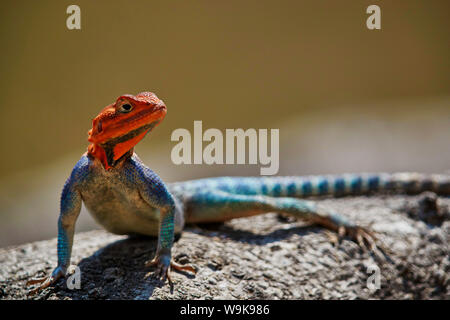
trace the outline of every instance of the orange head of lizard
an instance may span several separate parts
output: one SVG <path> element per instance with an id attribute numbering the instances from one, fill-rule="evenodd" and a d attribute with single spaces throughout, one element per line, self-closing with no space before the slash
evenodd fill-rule
<path id="1" fill-rule="evenodd" d="M 90 145 L 88 149 L 88 153 L 101 161 L 105 169 L 109 169 L 115 165 L 121 157 L 130 152 L 137 143 L 150 131 L 158 124 L 162 121 L 167 111 L 165 104 L 154 93 L 148 92 L 142 92 L 135 96 L 126 94 L 121 96 L 112 104 L 104 108 L 97 117 L 93 119 L 93 128 L 88 132 Z"/>

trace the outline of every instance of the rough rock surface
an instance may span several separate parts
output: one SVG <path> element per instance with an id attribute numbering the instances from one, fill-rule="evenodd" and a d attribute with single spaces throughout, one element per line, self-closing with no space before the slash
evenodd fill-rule
<path id="1" fill-rule="evenodd" d="M 244 218 L 213 226 L 189 226 L 174 246 L 173 255 L 178 263 L 190 263 L 198 269 L 196 277 L 173 272 L 174 287 L 172 293 L 167 282 L 164 286 L 157 280 L 144 277 L 149 270 L 144 267 L 144 262 L 152 257 L 157 242 L 152 238 L 135 238 L 113 235 L 103 231 L 94 231 L 76 234 L 72 260 L 81 269 L 81 289 L 69 290 L 64 280 L 34 296 L 28 298 L 25 284 L 28 279 L 49 274 L 56 265 L 56 239 L 0 249 L 0 299 L 245 299 L 450 299 L 450 282 L 449 239 L 450 224 L 449 217 L 450 199 L 437 198 L 432 194 L 423 194 L 418 196 L 394 196 L 360 197 L 320 200 L 323 205 L 333 209 L 376 231 L 388 252 L 384 258 L 364 251 L 353 241 L 345 239 L 335 246 L 329 241 L 330 237 L 326 230 L 274 214 Z M 380 270 L 380 290 L 370 290 L 367 283 L 375 283 L 371 277 L 374 266 Z"/>

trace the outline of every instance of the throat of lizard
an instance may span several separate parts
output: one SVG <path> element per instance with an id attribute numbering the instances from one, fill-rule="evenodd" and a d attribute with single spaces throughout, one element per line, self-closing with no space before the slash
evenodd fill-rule
<path id="1" fill-rule="evenodd" d="M 148 129 L 141 132 L 133 132 L 133 134 L 128 134 L 111 140 L 101 144 L 90 144 L 88 148 L 88 154 L 98 159 L 102 164 L 105 169 L 108 170 L 117 165 L 123 158 L 131 156 L 133 152 L 133 148 L 146 134 L 149 130 Z"/>

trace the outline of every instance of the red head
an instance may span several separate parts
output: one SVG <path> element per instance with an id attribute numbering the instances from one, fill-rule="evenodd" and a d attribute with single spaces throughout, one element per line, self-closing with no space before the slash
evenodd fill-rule
<path id="1" fill-rule="evenodd" d="M 131 95 L 123 95 L 118 98 L 116 102 L 104 108 L 97 117 L 93 119 L 93 128 L 88 132 L 89 136 L 88 140 L 91 144 L 88 149 L 89 154 L 99 159 L 106 169 L 113 167 L 122 156 L 132 150 L 135 145 L 152 129 L 162 121 L 167 111 L 166 107 L 162 100 L 158 99 L 156 95 L 150 92 L 142 92 L 135 96 Z"/>

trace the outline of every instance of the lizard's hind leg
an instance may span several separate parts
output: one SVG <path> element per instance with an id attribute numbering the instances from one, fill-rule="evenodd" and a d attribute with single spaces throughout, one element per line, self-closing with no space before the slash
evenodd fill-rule
<path id="1" fill-rule="evenodd" d="M 230 193 L 216 190 L 217 191 L 200 192 L 193 195 L 185 202 L 186 222 L 190 223 L 194 222 L 218 222 L 272 212 L 277 212 L 289 215 L 305 221 L 313 222 L 333 231 L 337 232 L 340 237 L 348 235 L 364 249 L 369 246 L 371 250 L 376 250 L 375 242 L 376 238 L 372 232 L 351 222 L 344 217 L 336 213 L 319 208 L 315 202 L 301 199 L 285 197 L 273 197 L 258 195 L 243 195 Z"/>

